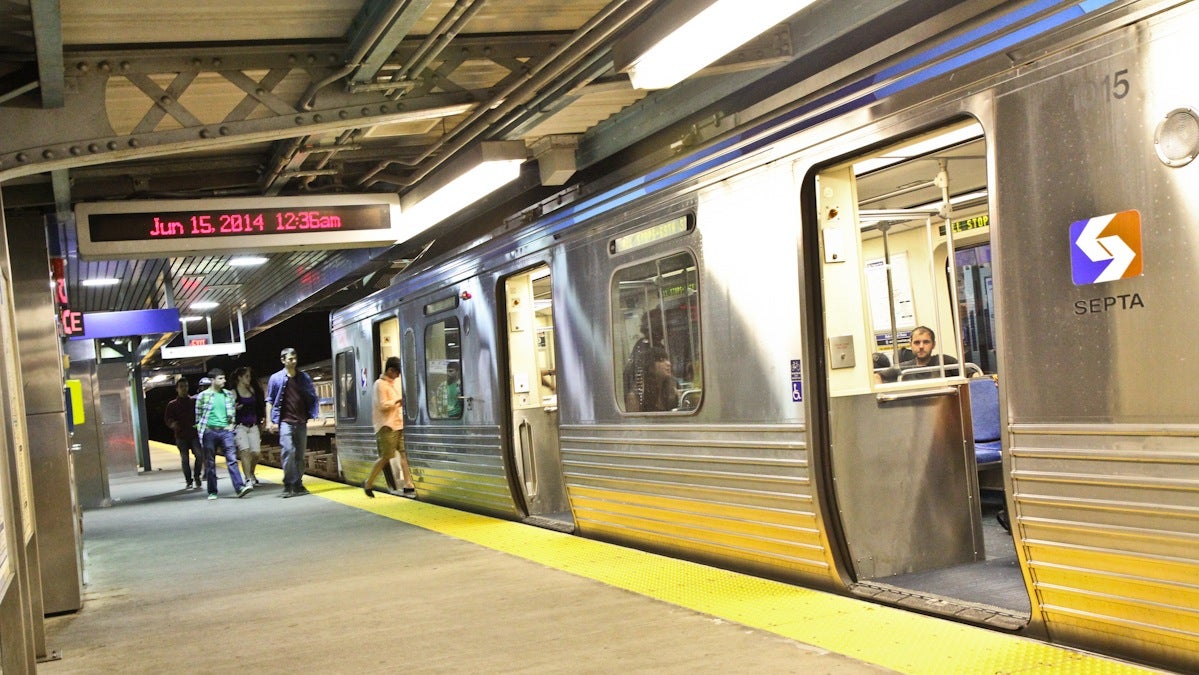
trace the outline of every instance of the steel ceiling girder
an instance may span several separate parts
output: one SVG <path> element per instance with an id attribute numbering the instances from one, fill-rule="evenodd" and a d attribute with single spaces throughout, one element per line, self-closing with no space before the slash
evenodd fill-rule
<path id="1" fill-rule="evenodd" d="M 37 58 L 39 86 L 43 108 L 58 108 L 65 104 L 65 79 L 63 69 L 63 44 L 60 5 L 59 0 L 30 0 L 33 34 Z"/>
<path id="2" fill-rule="evenodd" d="M 489 92 L 477 92 L 453 83 L 454 70 L 468 60 L 488 60 L 503 68 L 541 58 L 553 48 L 557 33 L 495 38 L 462 38 L 447 61 L 454 69 L 437 68 L 437 86 L 425 86 L 422 93 L 394 101 L 381 92 L 353 93 L 338 85 L 320 89 L 310 110 L 304 110 L 292 91 L 284 95 L 280 87 L 289 77 L 317 83 L 339 68 L 341 52 L 328 46 L 295 46 L 251 48 L 112 51 L 67 54 L 66 106 L 49 110 L 0 106 L 0 127 L 10 131 L 0 138 L 0 180 L 67 168 L 348 130 L 406 121 L 464 114 L 488 98 Z M 133 129 L 115 130 L 107 100 L 113 86 L 122 86 L 126 96 L 139 91 L 148 110 Z M 215 93 L 237 101 L 229 110 L 212 111 L 189 107 L 186 99 L 203 82 L 205 98 Z M 392 56 L 400 62 L 418 46 L 406 43 Z"/>

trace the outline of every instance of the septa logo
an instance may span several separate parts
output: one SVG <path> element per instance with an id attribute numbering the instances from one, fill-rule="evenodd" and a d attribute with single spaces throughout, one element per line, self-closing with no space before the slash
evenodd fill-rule
<path id="1" fill-rule="evenodd" d="M 1114 281 L 1139 276 L 1143 273 L 1142 254 L 1141 219 L 1138 211 L 1131 210 L 1073 222 L 1070 227 L 1072 283 L 1079 286 Z"/>

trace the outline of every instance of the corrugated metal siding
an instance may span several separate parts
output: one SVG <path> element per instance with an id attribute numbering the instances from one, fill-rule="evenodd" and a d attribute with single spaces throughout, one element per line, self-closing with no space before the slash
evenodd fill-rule
<path id="1" fill-rule="evenodd" d="M 581 534 L 614 539 L 716 561 L 735 567 L 767 569 L 786 577 L 830 577 L 831 566 L 814 508 L 804 428 L 792 426 L 693 425 L 579 426 L 562 426 L 563 465 L 576 526 Z"/>
<path id="2" fill-rule="evenodd" d="M 1147 645 L 1181 654 L 1199 652 L 1199 428 L 1162 426 L 1152 428 L 1081 426 L 1014 425 L 1010 455 L 1018 537 L 1028 564 L 1036 603 L 1055 639 L 1110 648 L 1110 642 L 1127 651 L 1144 652 Z"/>
<path id="3" fill-rule="evenodd" d="M 504 471 L 499 426 L 423 426 L 407 425 L 405 429 L 405 443 L 415 483 L 422 498 L 510 518 L 516 517 L 516 511 Z"/>

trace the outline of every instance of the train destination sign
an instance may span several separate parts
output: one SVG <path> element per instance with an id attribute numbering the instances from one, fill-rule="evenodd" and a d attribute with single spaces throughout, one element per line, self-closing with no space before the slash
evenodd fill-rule
<path id="1" fill-rule="evenodd" d="M 126 258 L 154 258 L 236 251 L 242 253 L 319 248 L 348 248 L 392 245 L 401 238 L 398 196 L 391 194 L 319 195 L 318 196 L 109 202 L 81 204 L 75 209 L 79 252 L 83 258 L 103 259 Z"/>

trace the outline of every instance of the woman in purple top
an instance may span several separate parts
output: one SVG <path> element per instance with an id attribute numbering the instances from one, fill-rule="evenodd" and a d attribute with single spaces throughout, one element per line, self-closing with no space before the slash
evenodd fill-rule
<path id="1" fill-rule="evenodd" d="M 264 393 L 249 367 L 239 367 L 233 374 L 236 413 L 235 440 L 242 471 L 247 483 L 254 485 L 260 484 L 255 474 L 261 450 L 261 427 L 265 419 L 265 398 Z"/>

